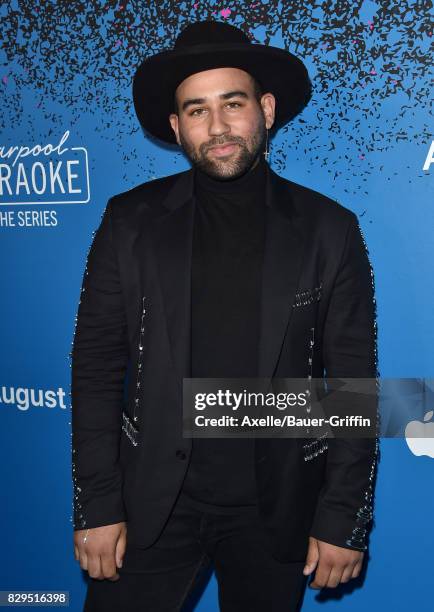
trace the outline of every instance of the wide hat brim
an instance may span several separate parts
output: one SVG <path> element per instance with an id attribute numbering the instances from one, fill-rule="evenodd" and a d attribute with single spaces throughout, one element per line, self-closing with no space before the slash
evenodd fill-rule
<path id="1" fill-rule="evenodd" d="M 300 59 L 287 51 L 279 48 L 260 44 L 232 43 L 225 44 L 219 43 L 191 45 L 187 48 L 181 48 L 161 52 L 144 60 L 137 69 L 133 79 L 133 100 L 136 113 L 142 128 L 156 138 L 165 142 L 176 144 L 176 138 L 169 121 L 169 115 L 174 112 L 174 96 L 177 86 L 186 78 L 195 73 L 216 68 L 231 67 L 239 68 L 249 73 L 260 83 L 263 93 L 272 92 L 276 99 L 276 105 L 274 129 L 278 129 L 299 114 L 311 99 L 312 87 L 306 67 Z"/>

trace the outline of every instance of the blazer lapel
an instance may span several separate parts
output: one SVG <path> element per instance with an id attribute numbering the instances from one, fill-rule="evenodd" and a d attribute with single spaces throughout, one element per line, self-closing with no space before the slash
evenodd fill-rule
<path id="1" fill-rule="evenodd" d="M 302 230 L 297 226 L 297 220 L 292 199 L 287 182 L 278 175 L 269 166 L 268 173 L 266 201 L 266 224 L 264 257 L 262 275 L 261 318 L 258 363 L 258 378 L 268 378 L 272 377 L 276 367 L 285 332 L 289 324 L 293 310 L 292 305 L 297 288 L 302 265 L 305 241 Z"/>
<path id="2" fill-rule="evenodd" d="M 153 220 L 150 233 L 154 248 L 155 257 L 162 294 L 168 334 L 174 367 L 177 375 L 177 380 L 182 384 L 182 378 L 189 377 L 191 372 L 190 361 L 190 322 L 191 314 L 190 310 L 191 294 L 191 267 L 194 209 L 193 170 L 189 170 L 180 176 L 163 201 L 164 214 Z"/>

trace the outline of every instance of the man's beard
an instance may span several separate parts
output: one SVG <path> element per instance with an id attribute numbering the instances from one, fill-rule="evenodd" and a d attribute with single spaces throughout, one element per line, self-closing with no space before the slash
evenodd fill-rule
<path id="1" fill-rule="evenodd" d="M 183 150 L 193 166 L 214 178 L 222 180 L 236 178 L 242 175 L 250 169 L 257 158 L 263 151 L 265 147 L 267 132 L 265 125 L 265 120 L 262 115 L 260 123 L 255 133 L 247 140 L 241 137 L 227 136 L 222 139 L 215 139 L 200 146 L 198 151 L 184 139 L 181 133 L 179 135 Z M 237 151 L 233 153 L 230 159 L 221 160 L 207 156 L 207 153 L 210 147 L 217 146 L 229 143 L 230 142 L 238 143 Z"/>

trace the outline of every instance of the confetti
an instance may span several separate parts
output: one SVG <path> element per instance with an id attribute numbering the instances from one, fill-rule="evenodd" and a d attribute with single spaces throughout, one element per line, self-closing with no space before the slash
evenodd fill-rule
<path id="1" fill-rule="evenodd" d="M 367 176 L 377 171 L 367 157 L 360 171 L 359 147 L 366 151 L 378 150 L 378 135 L 381 131 L 381 149 L 383 154 L 394 149 L 398 142 L 428 142 L 431 137 L 432 113 L 428 91 L 428 77 L 432 61 L 431 53 L 432 17 L 429 3 L 394 3 L 393 11 L 385 8 L 385 3 L 378 3 L 378 13 L 364 13 L 363 4 L 345 0 L 319 3 L 315 0 L 293 0 L 283 12 L 281 0 L 237 2 L 236 23 L 253 41 L 258 40 L 257 27 L 261 28 L 260 42 L 290 49 L 305 59 L 312 77 L 314 90 L 312 101 L 304 111 L 278 133 L 279 146 L 273 149 L 272 162 L 277 171 L 285 172 L 290 151 L 298 151 L 307 167 L 329 167 L 333 176 L 335 163 L 344 163 L 348 172 L 355 171 L 351 187 L 361 192 Z M 51 113 L 48 124 L 53 131 L 63 129 L 65 121 L 77 128 L 83 116 L 91 117 L 95 130 L 125 160 L 133 160 L 139 177 L 159 176 L 154 157 L 137 152 L 137 141 L 130 137 L 141 132 L 132 104 L 131 81 L 136 67 L 143 57 L 171 48 L 179 31 L 200 14 L 203 19 L 235 19 L 235 10 L 221 4 L 213 7 L 201 2 L 187 3 L 171 0 L 158 4 L 134 0 L 120 4 L 97 0 L 91 3 L 75 2 L 54 2 L 41 4 L 41 8 L 14 0 L 3 0 L 2 7 L 3 69 L 10 72 L 1 78 L 8 95 L 2 110 L 3 122 L 11 133 L 25 123 L 28 137 L 40 140 L 40 126 L 47 124 L 26 114 L 21 95 L 34 91 L 38 99 L 53 101 L 53 106 L 42 104 L 43 112 Z M 347 157 L 340 146 L 332 149 L 320 145 L 319 133 L 349 143 Z M 416 104 L 422 120 L 416 123 L 413 119 Z M 345 180 L 337 174 L 335 182 Z"/>

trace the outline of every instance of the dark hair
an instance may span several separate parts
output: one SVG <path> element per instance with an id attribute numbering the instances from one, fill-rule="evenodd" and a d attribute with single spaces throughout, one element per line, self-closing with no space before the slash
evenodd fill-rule
<path id="1" fill-rule="evenodd" d="M 253 88 L 254 96 L 258 103 L 259 104 L 263 93 L 262 91 L 262 87 L 258 80 L 253 77 L 253 76 L 249 74 L 250 77 L 253 85 Z M 173 111 L 175 114 L 179 114 L 179 110 L 176 97 L 176 88 L 174 93 L 173 100 Z"/>

